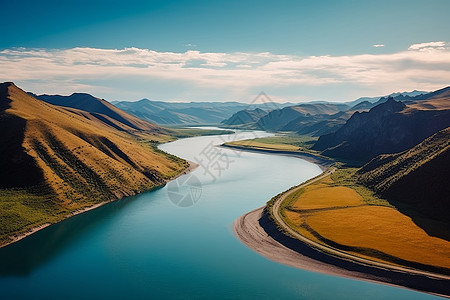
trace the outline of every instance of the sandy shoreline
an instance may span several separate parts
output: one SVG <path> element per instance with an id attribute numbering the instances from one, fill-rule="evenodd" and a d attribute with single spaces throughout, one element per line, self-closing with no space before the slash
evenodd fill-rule
<path id="1" fill-rule="evenodd" d="M 73 212 L 66 218 L 58 222 L 54 223 L 46 223 L 39 226 L 35 227 L 24 233 L 17 235 L 11 236 L 12 240 L 11 241 L 0 246 L 2 248 L 9 245 L 19 241 L 43 229 L 60 222 L 68 219 L 76 215 L 78 215 L 97 208 L 104 205 L 125 198 L 121 197 L 116 199 L 99 203 Z M 191 161 L 186 160 L 190 165 L 181 172 L 166 182 L 164 185 L 155 187 L 154 188 L 162 187 L 170 181 L 175 179 L 192 171 L 198 167 L 199 165 Z M 147 190 L 142 192 L 149 191 Z"/>
<path id="2" fill-rule="evenodd" d="M 285 234 L 281 232 L 265 210 L 265 206 L 245 214 L 236 220 L 233 225 L 234 232 L 241 242 L 251 249 L 265 257 L 276 262 L 305 270 L 343 277 L 392 285 L 424 292 L 444 297 L 450 298 L 450 276 L 435 274 L 399 267 L 392 267 L 367 260 L 355 260 L 336 253 L 331 253 L 311 244 Z M 333 172 L 330 162 L 319 158 L 313 159 L 285 151 L 276 151 L 260 149 L 252 149 L 223 145 L 227 147 L 238 148 L 246 151 L 266 153 L 273 153 L 298 157 L 317 164 L 325 172 L 308 182 L 316 181 L 329 173 Z"/>

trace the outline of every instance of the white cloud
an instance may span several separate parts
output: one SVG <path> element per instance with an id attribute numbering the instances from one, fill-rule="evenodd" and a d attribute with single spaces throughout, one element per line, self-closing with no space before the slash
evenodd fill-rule
<path id="1" fill-rule="evenodd" d="M 439 42 L 429 42 L 425 43 L 413 44 L 407 49 L 409 50 L 429 51 L 431 50 L 445 50 L 446 48 L 446 42 L 442 41 L 437 41 Z"/>
<path id="2" fill-rule="evenodd" d="M 311 56 L 281 55 L 266 52 L 260 53 L 205 53 L 191 49 L 183 53 L 163 52 L 136 48 L 114 49 L 81 48 L 61 49 L 37 49 L 17 48 L 0 51 L 0 81 L 15 81 L 32 92 L 59 93 L 68 94 L 77 91 L 88 91 L 105 98 L 158 97 L 165 100 L 189 96 L 191 100 L 197 100 L 195 95 L 207 95 L 218 100 L 227 100 L 231 97 L 241 98 L 262 90 L 267 92 L 289 90 L 290 98 L 294 95 L 303 96 L 303 90 L 314 88 L 317 94 L 305 97 L 311 99 L 323 99 L 325 90 L 336 90 L 331 100 L 349 100 L 349 90 L 368 90 L 381 94 L 399 90 L 419 89 L 430 90 L 449 85 L 450 79 L 450 51 L 445 42 L 433 42 L 412 45 L 405 51 L 389 54 L 366 54 L 347 56 Z"/>
<path id="3" fill-rule="evenodd" d="M 372 47 L 378 48 L 386 46 L 383 44 L 374 44 Z"/>

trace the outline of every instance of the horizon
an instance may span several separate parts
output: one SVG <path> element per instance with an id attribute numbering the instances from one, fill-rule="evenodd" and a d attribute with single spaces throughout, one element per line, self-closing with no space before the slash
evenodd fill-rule
<path id="1" fill-rule="evenodd" d="M 0 81 L 12 81 L 25 90 L 38 94 L 71 94 L 75 92 L 87 93 L 109 101 L 137 101 L 145 98 L 165 102 L 235 102 L 249 103 L 261 92 L 265 92 L 273 101 L 298 103 L 315 101 L 348 102 L 361 97 L 379 97 L 397 92 L 414 90 L 431 91 L 448 86 L 450 82 L 450 22 L 446 21 L 446 13 L 450 8 L 450 1 L 380 1 L 376 3 L 368 1 L 286 1 L 279 3 L 260 1 L 257 5 L 247 2 L 212 3 L 203 1 L 132 1 L 126 6 L 100 1 L 63 4 L 46 1 L 38 4 L 26 0 L 20 10 L 15 9 L 14 3 L 4 3 L 5 11 L 10 11 L 0 21 L 4 36 L 0 43 Z M 18 23 L 23 17 L 28 21 Z"/>

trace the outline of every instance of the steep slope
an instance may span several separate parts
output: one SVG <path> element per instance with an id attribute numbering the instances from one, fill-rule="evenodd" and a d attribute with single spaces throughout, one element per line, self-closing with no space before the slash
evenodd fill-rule
<path id="1" fill-rule="evenodd" d="M 37 99 L 29 95 L 11 83 L 2 83 L 0 87 L 0 123 L 3 129 L 0 134 L 0 244 L 11 240 L 8 236 L 20 233 L 30 228 L 64 219 L 75 211 L 108 201 L 135 194 L 141 191 L 164 184 L 166 180 L 182 171 L 188 164 L 184 161 L 155 150 L 147 144 L 138 141 L 127 132 L 119 130 L 83 111 L 56 106 Z M 159 137 L 155 132 L 149 136 Z"/>
<path id="2" fill-rule="evenodd" d="M 376 106 L 368 112 L 359 113 L 359 112 L 354 113 L 344 126 L 333 133 L 321 136 L 312 149 L 322 151 L 323 155 L 349 160 L 362 162 L 363 163 L 380 154 L 395 153 L 407 150 L 438 131 L 450 126 L 450 98 L 444 97 L 432 100 L 440 102 L 440 109 L 420 109 L 413 105 L 410 107 L 401 102 L 398 102 L 391 98 L 386 102 Z"/>
<path id="3" fill-rule="evenodd" d="M 132 129 L 159 132 L 163 132 L 163 129 L 155 125 L 137 118 L 119 109 L 105 100 L 97 98 L 89 94 L 81 93 L 75 93 L 69 96 L 51 95 L 32 95 L 36 98 L 51 104 L 78 109 L 91 113 L 91 115 L 99 119 L 104 122 L 109 122 L 112 126 L 116 126 L 116 129 L 128 130 Z"/>
<path id="4" fill-rule="evenodd" d="M 236 125 L 249 124 L 253 124 L 259 120 L 261 118 L 267 114 L 267 112 L 261 109 L 257 108 L 253 110 L 242 110 L 237 112 L 230 117 L 230 118 L 223 121 L 221 123 L 225 125 Z"/>
<path id="5" fill-rule="evenodd" d="M 448 217 L 448 213 L 450 210 L 450 186 L 447 179 L 450 178 L 450 127 L 449 127 L 438 132 L 414 147 L 404 152 L 395 154 L 383 155 L 376 157 L 358 171 L 358 181 L 374 190 L 388 199 L 409 204 L 420 212 L 434 218 L 449 222 Z"/>

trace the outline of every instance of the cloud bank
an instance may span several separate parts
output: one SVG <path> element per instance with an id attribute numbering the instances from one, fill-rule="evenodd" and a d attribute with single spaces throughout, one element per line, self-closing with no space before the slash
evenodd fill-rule
<path id="1" fill-rule="evenodd" d="M 366 54 L 347 56 L 302 56 L 274 54 L 269 52 L 253 53 L 207 53 L 190 50 L 183 53 L 163 52 L 137 48 L 113 49 L 82 48 L 60 49 L 37 49 L 17 48 L 0 50 L 0 81 L 14 81 L 28 90 L 38 93 L 57 93 L 68 94 L 79 91 L 85 91 L 109 99 L 139 99 L 144 97 L 165 100 L 218 100 L 245 100 L 261 91 L 286 100 L 323 100 L 338 101 L 349 100 L 362 93 L 381 95 L 394 91 L 415 89 L 430 90 L 447 86 L 450 82 L 450 48 L 448 42 L 438 41 L 411 45 L 408 50 L 389 54 Z"/>

